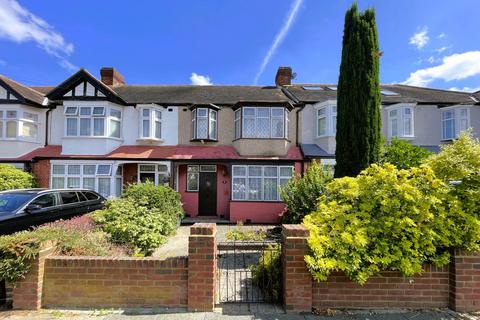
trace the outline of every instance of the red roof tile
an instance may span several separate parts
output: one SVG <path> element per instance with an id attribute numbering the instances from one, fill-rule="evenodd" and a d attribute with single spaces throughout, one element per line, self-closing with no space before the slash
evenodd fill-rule
<path id="1" fill-rule="evenodd" d="M 104 159 L 133 159 L 137 160 L 144 159 L 188 160 L 283 160 L 301 161 L 303 158 L 299 147 L 291 147 L 285 156 L 263 157 L 252 157 L 242 156 L 238 154 L 234 147 L 230 146 L 158 146 L 154 147 L 150 146 L 121 146 L 106 155 L 62 155 L 62 146 L 56 145 L 50 145 L 35 150 L 18 158 L 12 159 L 1 159 L 7 161 L 29 161 L 35 158 L 67 158 Z"/>

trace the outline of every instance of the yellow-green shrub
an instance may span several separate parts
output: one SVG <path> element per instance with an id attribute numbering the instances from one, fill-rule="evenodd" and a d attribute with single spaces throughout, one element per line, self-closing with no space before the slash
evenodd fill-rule
<path id="1" fill-rule="evenodd" d="M 35 178 L 29 173 L 17 168 L 12 165 L 4 164 L 0 164 L 0 191 L 12 189 L 16 189 L 31 188 L 35 186 L 36 184 Z"/>
<path id="2" fill-rule="evenodd" d="M 473 223 L 467 227 L 480 230 L 478 220 L 473 219 L 462 211 L 458 200 L 449 193 L 449 187 L 434 175 L 433 171 L 427 166 L 405 170 L 398 170 L 391 163 L 382 166 L 373 165 L 354 178 L 348 177 L 334 180 L 326 186 L 325 194 L 320 197 L 317 211 L 305 217 L 304 222 L 311 234 L 309 241 L 311 253 L 304 258 L 315 280 L 325 280 L 332 271 L 344 271 L 352 280 L 363 283 L 371 276 L 382 270 L 397 270 L 407 277 L 422 272 L 422 265 L 427 262 L 443 265 L 449 262 L 449 247 L 463 243 L 465 223 Z"/>

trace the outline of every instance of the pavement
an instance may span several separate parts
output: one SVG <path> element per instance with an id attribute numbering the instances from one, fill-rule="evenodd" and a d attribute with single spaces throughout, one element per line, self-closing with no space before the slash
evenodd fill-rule
<path id="1" fill-rule="evenodd" d="M 59 320 L 63 319 L 82 320 L 176 320 L 184 319 L 187 320 L 350 320 L 454 320 L 458 319 L 475 320 L 480 320 L 480 315 L 466 315 L 458 314 L 448 310 L 420 311 L 396 310 L 385 310 L 377 311 L 373 310 L 345 311 L 331 311 L 325 315 L 316 315 L 310 314 L 300 315 L 277 313 L 260 313 L 252 312 L 251 308 L 236 307 L 219 309 L 214 312 L 187 312 L 183 309 L 139 309 L 117 310 L 112 309 L 90 310 L 42 310 L 33 312 L 25 311 L 10 311 L 0 312 L 0 319 L 17 320 Z"/>

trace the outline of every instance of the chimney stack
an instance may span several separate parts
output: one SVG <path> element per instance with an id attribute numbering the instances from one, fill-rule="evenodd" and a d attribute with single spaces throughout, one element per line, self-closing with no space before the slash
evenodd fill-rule
<path id="1" fill-rule="evenodd" d="M 124 78 L 115 68 L 111 67 L 102 67 L 100 71 L 101 76 L 101 80 L 105 85 L 114 86 L 121 85 L 125 84 L 125 80 Z"/>
<path id="2" fill-rule="evenodd" d="M 292 69 L 293 68 L 284 66 L 285 67 L 279 67 L 277 71 L 277 73 L 275 77 L 275 82 L 276 86 L 282 86 L 291 85 L 291 81 L 293 77 Z"/>

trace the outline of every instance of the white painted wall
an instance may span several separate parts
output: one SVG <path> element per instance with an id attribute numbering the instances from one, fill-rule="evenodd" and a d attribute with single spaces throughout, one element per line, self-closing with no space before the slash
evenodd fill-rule
<path id="1" fill-rule="evenodd" d="M 38 130 L 37 137 L 36 141 L 16 140 L 8 140 L 0 139 L 0 158 L 16 158 L 28 153 L 40 147 L 44 146 L 45 140 L 45 125 L 46 113 L 47 109 L 42 109 L 20 104 L 0 104 L 0 110 L 6 111 L 7 110 L 16 110 L 20 112 L 25 111 L 35 113 L 39 115 L 38 124 Z"/>
<path id="2" fill-rule="evenodd" d="M 441 139 L 442 138 L 441 115 L 442 110 L 435 105 L 413 105 L 414 115 L 414 137 L 408 140 L 415 145 L 439 145 L 443 143 Z M 335 153 L 335 137 L 328 137 L 316 138 L 317 122 L 315 106 L 321 105 L 318 103 L 316 104 L 307 104 L 300 113 L 300 129 L 299 142 L 305 144 L 316 144 L 329 153 Z M 470 108 L 470 125 L 473 129 L 475 136 L 480 136 L 480 106 L 462 106 Z M 388 121 L 387 112 L 383 106 L 381 113 L 382 117 L 382 133 L 386 138 L 388 135 Z"/>
<path id="3" fill-rule="evenodd" d="M 62 145 L 62 154 L 69 155 L 104 155 L 109 153 L 121 145 L 150 145 L 157 146 L 178 144 L 178 107 L 173 107 L 163 108 L 158 106 L 162 112 L 162 141 L 150 141 L 140 140 L 140 107 L 151 107 L 153 104 L 143 105 L 138 105 L 136 108 L 132 106 L 122 106 L 106 101 L 64 101 L 63 105 L 59 106 L 51 112 L 51 118 L 49 134 L 49 144 L 54 145 Z M 87 137 L 65 137 L 65 122 L 64 109 L 69 106 L 102 106 L 106 107 L 110 106 L 122 110 L 121 138 Z"/>

